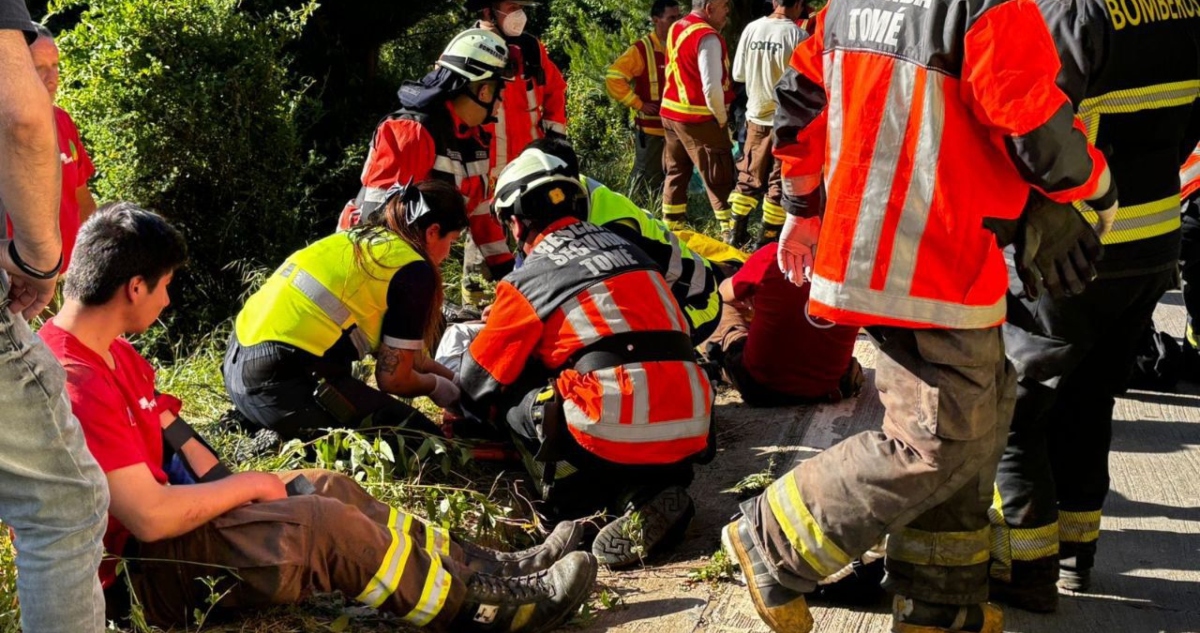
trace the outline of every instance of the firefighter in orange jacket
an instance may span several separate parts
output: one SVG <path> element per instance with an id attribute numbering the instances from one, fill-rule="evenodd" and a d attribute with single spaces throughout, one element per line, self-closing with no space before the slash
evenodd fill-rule
<path id="1" fill-rule="evenodd" d="M 735 182 L 735 170 L 732 152 L 732 141 L 728 130 L 729 106 L 733 100 L 729 58 L 726 42 L 719 32 L 727 24 L 730 0 L 692 0 L 692 12 L 670 27 L 666 45 L 667 51 L 666 83 L 660 114 L 665 130 L 664 165 L 667 173 L 662 196 L 664 219 L 672 229 L 681 228 L 686 220 L 688 188 L 694 168 L 698 169 L 707 191 L 711 206 L 728 243 L 732 238 L 732 208 L 728 201 Z"/>
<path id="2" fill-rule="evenodd" d="M 488 136 L 482 126 L 496 109 L 508 54 L 502 39 L 489 31 L 473 29 L 457 34 L 440 57 L 434 70 L 419 82 L 406 82 L 399 91 L 401 109 L 385 117 L 376 129 L 362 175 L 362 187 L 356 199 L 348 202 L 339 220 L 339 230 L 347 230 L 381 209 L 385 194 L 392 185 L 435 178 L 453 183 L 464 197 L 469 215 L 470 237 L 482 252 L 492 278 L 500 279 L 512 269 L 514 257 L 508 247 L 503 229 L 490 214 L 488 203 L 490 196 L 486 174 L 488 163 Z"/>
<path id="3" fill-rule="evenodd" d="M 1198 145 L 1188 157 L 1180 172 L 1182 211 L 1182 264 L 1183 296 L 1188 315 L 1188 320 L 1185 339 L 1189 352 L 1197 352 L 1200 348 L 1200 338 L 1195 331 L 1194 322 L 1200 315 L 1200 145 Z"/>
<path id="4" fill-rule="evenodd" d="M 1103 155 L 1090 146 L 1066 96 L 1055 86 L 1058 56 L 1035 3 L 1023 0 L 926 0 L 901 6 L 870 0 L 834 2 L 816 16 L 813 35 L 799 46 L 777 90 L 776 155 L 782 160 L 787 218 L 778 249 L 781 269 L 796 284 L 811 276 L 810 314 L 849 326 L 868 327 L 879 348 L 876 379 L 886 411 L 882 432 L 858 434 L 806 461 L 742 506 L 743 516 L 725 528 L 722 540 L 745 572 L 757 611 L 773 630 L 804 633 L 813 627 L 804 596 L 823 578 L 837 573 L 887 534 L 887 587 L 894 592 L 893 632 L 1002 631 L 1003 613 L 988 603 L 989 508 L 994 470 L 1004 443 L 1015 392 L 999 326 L 1005 319 L 1008 278 L 1004 257 L 985 221 L 1017 219 L 1025 208 L 1031 185 L 1056 201 L 1091 200 L 1105 229 L 1115 216 L 1115 192 Z M 1023 232 L 1015 246 L 1036 274 L 1069 269 L 1073 282 L 1099 254 L 1096 234 L 1072 209 L 1055 208 L 1051 219 L 1071 219 L 1068 248 L 1049 240 L 1041 248 Z M 829 200 L 821 216 L 822 181 Z M 1039 226 L 1030 215 L 1021 226 Z"/>
<path id="5" fill-rule="evenodd" d="M 629 183 L 629 195 L 643 195 L 661 190 L 664 177 L 663 160 L 665 134 L 659 113 L 665 80 L 666 57 L 664 44 L 670 26 L 681 18 L 678 0 L 655 0 L 651 7 L 651 21 L 655 29 L 630 46 L 608 69 L 606 77 L 606 89 L 611 98 L 634 111 L 636 129 L 634 164 Z"/>
<path id="6" fill-rule="evenodd" d="M 463 407 L 469 414 L 508 427 L 552 514 L 590 515 L 607 507 L 625 513 L 601 529 L 592 547 L 600 560 L 614 568 L 639 563 L 639 546 L 631 540 L 633 512 L 641 514 L 644 555 L 683 531 L 695 511 L 685 489 L 691 482 L 693 463 L 711 454 L 712 387 L 695 358 L 686 320 L 653 259 L 615 233 L 588 222 L 588 192 L 560 159 L 531 148 L 506 168 L 499 179 L 494 208 L 527 255 L 522 265 L 499 285 L 490 316 L 464 356 L 458 377 L 463 391 Z"/>

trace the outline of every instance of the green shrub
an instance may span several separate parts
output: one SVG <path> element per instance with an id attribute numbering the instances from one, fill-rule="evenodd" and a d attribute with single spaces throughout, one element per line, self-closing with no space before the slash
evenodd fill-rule
<path id="1" fill-rule="evenodd" d="M 192 261 L 176 282 L 175 336 L 202 333 L 233 314 L 241 288 L 241 276 L 227 265 L 247 260 L 273 266 L 304 241 L 314 221 L 312 211 L 305 208 L 306 182 L 317 181 L 310 174 L 321 162 L 305 157 L 297 122 L 304 102 L 304 82 L 288 76 L 286 48 L 299 34 L 315 3 L 293 12 L 256 17 L 240 11 L 237 0 L 91 0 L 75 28 L 61 35 L 64 85 L 62 102 L 79 123 L 100 172 L 95 188 L 101 200 L 131 199 L 166 216 L 186 234 Z M 77 0 L 63 0 L 52 5 L 54 11 L 70 10 L 81 3 Z"/>

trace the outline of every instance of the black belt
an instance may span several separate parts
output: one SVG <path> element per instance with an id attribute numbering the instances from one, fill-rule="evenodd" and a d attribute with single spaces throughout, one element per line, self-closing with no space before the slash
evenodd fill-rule
<path id="1" fill-rule="evenodd" d="M 692 362 L 696 360 L 694 348 L 690 337 L 685 333 L 673 331 L 642 331 L 621 333 L 606 337 L 576 352 L 562 367 L 571 367 L 580 374 L 584 374 L 619 366 L 636 363 L 683 361 Z"/>

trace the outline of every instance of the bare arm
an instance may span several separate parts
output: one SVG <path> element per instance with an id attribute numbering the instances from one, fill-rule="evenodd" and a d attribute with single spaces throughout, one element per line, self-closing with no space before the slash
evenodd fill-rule
<path id="1" fill-rule="evenodd" d="M 283 481 L 273 474 L 249 472 L 236 474 L 216 482 L 181 486 L 160 485 L 144 462 L 106 473 L 111 496 L 110 513 L 125 526 L 141 542 L 153 542 L 185 534 L 229 511 L 250 502 L 263 502 L 285 498 L 287 495 Z"/>
<path id="2" fill-rule="evenodd" d="M 5 87 L 0 92 L 0 198 L 13 225 L 14 240 L 21 259 L 37 271 L 52 271 L 61 256 L 61 241 L 58 224 L 61 173 L 50 99 L 35 71 L 24 36 L 20 31 L 0 31 L 0 77 L 5 77 Z M 0 266 L 11 274 L 12 282 L 9 296 L 13 301 L 12 308 L 30 318 L 40 312 L 52 297 L 55 280 L 37 280 L 24 276 L 8 256 L 6 242 L 0 242 Z"/>
<path id="3" fill-rule="evenodd" d="M 392 347 L 386 344 L 381 344 L 375 354 L 376 358 L 375 376 L 377 384 L 382 391 L 405 397 L 413 397 L 430 394 L 436 386 L 436 381 L 432 376 L 422 373 L 416 369 L 416 352 Z"/>

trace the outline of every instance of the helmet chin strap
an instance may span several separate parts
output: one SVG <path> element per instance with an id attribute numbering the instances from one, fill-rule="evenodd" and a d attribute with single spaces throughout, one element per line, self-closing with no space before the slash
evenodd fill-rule
<path id="1" fill-rule="evenodd" d="M 468 89 L 465 94 L 470 100 L 487 112 L 487 115 L 480 125 L 486 125 L 498 122 L 498 120 L 494 115 L 494 105 L 499 100 L 499 96 L 495 96 L 490 102 L 485 102 L 479 98 L 475 91 Z M 498 95 L 498 87 L 496 94 Z"/>

